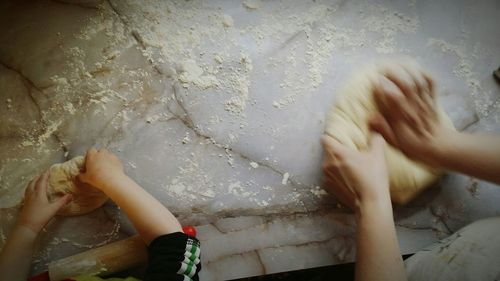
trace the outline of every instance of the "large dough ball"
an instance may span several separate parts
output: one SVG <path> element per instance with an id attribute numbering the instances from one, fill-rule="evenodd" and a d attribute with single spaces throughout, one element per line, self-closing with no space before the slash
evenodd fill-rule
<path id="1" fill-rule="evenodd" d="M 80 182 L 76 177 L 84 167 L 85 158 L 82 156 L 78 156 L 66 162 L 52 165 L 50 169 L 48 192 L 49 201 L 55 198 L 67 194 L 73 194 L 73 200 L 66 206 L 59 210 L 58 215 L 69 216 L 85 214 L 98 208 L 104 204 L 109 198 L 100 190 L 90 185 Z"/>
<path id="2" fill-rule="evenodd" d="M 373 90 L 378 75 L 382 74 L 391 66 L 391 62 L 385 62 L 372 65 L 367 68 L 350 79 L 342 90 L 338 93 L 336 101 L 327 116 L 325 132 L 342 143 L 352 148 L 361 150 L 367 147 L 369 132 L 369 128 L 368 121 L 379 109 L 374 99 Z M 434 182 L 435 182 L 442 173 L 440 169 L 428 166 L 418 162 L 409 159 L 403 153 L 388 144 L 385 152 L 386 156 L 390 180 L 390 191 L 392 201 L 399 204 L 406 204 Z M 447 126 L 453 128 L 452 123 L 442 109 L 438 108 L 441 121 Z M 407 61 L 405 67 L 418 67 L 415 61 Z"/>

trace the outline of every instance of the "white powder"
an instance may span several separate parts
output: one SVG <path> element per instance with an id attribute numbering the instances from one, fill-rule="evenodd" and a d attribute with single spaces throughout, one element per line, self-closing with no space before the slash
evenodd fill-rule
<path id="1" fill-rule="evenodd" d="M 234 24 L 233 18 L 229 15 L 223 15 L 223 17 L 222 22 L 223 26 L 228 27 L 232 27 Z"/>
<path id="2" fill-rule="evenodd" d="M 249 76 L 253 68 L 252 62 L 249 56 L 244 53 L 240 53 L 240 64 L 241 68 L 240 71 L 232 72 L 223 80 L 221 82 L 222 87 L 226 88 L 230 88 L 235 95 L 230 98 L 224 102 L 224 109 L 229 112 L 235 116 L 242 116 L 243 113 L 246 107 L 249 96 L 250 79 Z"/>
<path id="3" fill-rule="evenodd" d="M 458 57 L 458 61 L 452 72 L 459 77 L 465 80 L 470 90 L 470 94 L 475 107 L 476 113 L 481 117 L 488 116 L 491 102 L 484 92 L 483 88 L 479 79 L 479 75 L 472 70 L 472 62 L 466 52 L 466 47 L 449 43 L 441 39 L 429 38 L 426 46 L 437 46 L 444 52 L 452 53 Z"/>
<path id="4" fill-rule="evenodd" d="M 250 10 L 254 10 L 258 8 L 260 5 L 260 1 L 258 0 L 246 0 L 243 2 L 243 6 L 248 9 Z"/>
<path id="5" fill-rule="evenodd" d="M 328 194 L 325 190 L 318 186 L 315 186 L 314 188 L 309 191 L 317 197 L 320 198 Z"/>
<path id="6" fill-rule="evenodd" d="M 382 14 L 382 16 L 371 15 L 366 17 L 362 20 L 368 30 L 382 33 L 383 39 L 376 44 L 376 50 L 380 53 L 393 53 L 395 50 L 395 36 L 398 32 L 407 33 L 415 33 L 418 29 L 420 25 L 420 22 L 417 16 L 408 16 L 404 14 L 387 8 L 379 4 L 369 5 L 368 9 Z"/>
<path id="7" fill-rule="evenodd" d="M 223 57 L 219 54 L 215 54 L 217 55 L 214 55 L 214 61 L 218 63 L 218 64 L 222 64 L 224 61 Z"/>
<path id="8" fill-rule="evenodd" d="M 285 174 L 284 172 L 281 183 L 284 185 L 287 185 L 288 183 L 289 176 L 290 176 L 288 172 L 286 172 Z"/>
<path id="9" fill-rule="evenodd" d="M 205 74 L 203 69 L 197 65 L 196 61 L 190 59 L 183 62 L 180 67 L 180 73 L 178 79 L 182 84 L 183 87 L 188 88 L 190 83 L 197 86 L 202 89 L 206 89 L 212 87 L 218 87 L 219 83 L 216 77 L 212 75 Z"/>

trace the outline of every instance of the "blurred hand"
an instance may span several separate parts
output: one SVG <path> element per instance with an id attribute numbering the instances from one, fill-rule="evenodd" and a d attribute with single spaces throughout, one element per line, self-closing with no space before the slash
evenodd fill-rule
<path id="1" fill-rule="evenodd" d="M 32 180 L 28 185 L 25 191 L 24 202 L 18 222 L 18 224 L 27 227 L 37 233 L 39 233 L 44 226 L 49 222 L 52 217 L 54 217 L 58 210 L 70 202 L 72 198 L 71 195 L 66 195 L 57 199 L 53 202 L 49 202 L 47 193 L 49 173 L 47 170 L 46 172 Z"/>
<path id="2" fill-rule="evenodd" d="M 440 119 L 436 104 L 434 84 L 431 78 L 421 70 L 418 66 L 408 67 L 399 66 L 401 67 L 392 67 L 385 72 L 384 75 L 380 75 L 378 83 L 375 87 L 375 99 L 380 109 L 381 113 L 373 117 L 370 121 L 370 125 L 372 129 L 382 134 L 386 141 L 410 157 L 422 161 L 429 162 L 435 148 L 441 144 L 441 140 L 450 132 L 454 132 L 451 129 L 444 126 Z"/>
<path id="3" fill-rule="evenodd" d="M 87 183 L 97 188 L 102 189 L 110 180 L 115 178 L 124 175 L 122 163 L 120 161 L 114 154 L 105 149 L 101 149 L 97 150 L 92 148 L 87 151 L 85 162 L 85 172 L 81 173 L 78 177 L 81 182 Z"/>
<path id="4" fill-rule="evenodd" d="M 383 138 L 378 134 L 373 134 L 370 139 L 370 145 L 368 149 L 364 151 L 359 151 L 349 148 L 330 136 L 324 135 L 321 140 L 325 153 L 325 157 L 323 165 L 323 169 L 325 176 L 325 189 L 334 195 L 343 203 L 357 212 L 362 205 L 383 200 L 389 200 L 390 205 L 389 182 L 384 149 L 385 143 Z"/>

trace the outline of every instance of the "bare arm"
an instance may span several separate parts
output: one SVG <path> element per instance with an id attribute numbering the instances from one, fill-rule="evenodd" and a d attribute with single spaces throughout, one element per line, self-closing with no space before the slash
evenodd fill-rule
<path id="1" fill-rule="evenodd" d="M 385 160 L 384 147 L 384 141 L 380 135 L 374 135 L 371 140 L 371 147 L 366 151 L 355 151 L 328 136 L 323 137 L 322 141 L 325 152 L 324 170 L 326 181 L 325 188 L 339 199 L 346 205 L 352 208 L 356 212 L 357 232 L 357 244 L 355 277 L 357 281 L 372 280 L 407 280 L 398 244 L 393 218 L 389 189 L 389 182 Z"/>
<path id="2" fill-rule="evenodd" d="M 429 154 L 429 162 L 434 163 L 440 166 L 499 184 L 500 184 L 500 135 L 472 134 L 452 131 L 454 132 L 447 132 L 448 136 L 442 138 L 441 142 L 434 146 Z"/>
<path id="3" fill-rule="evenodd" d="M 417 67 L 413 68 L 403 67 L 395 67 L 379 77 L 379 83 L 375 90 L 375 96 L 382 114 L 373 118 L 371 122 L 372 128 L 382 134 L 387 141 L 410 157 L 429 164 L 464 173 L 500 184 L 500 135 L 472 134 L 458 132 L 444 125 L 444 119 L 440 114 L 436 102 L 433 83 L 432 79 Z"/>
<path id="4" fill-rule="evenodd" d="M 391 280 L 406 280 L 406 275 L 396 235 L 395 227 L 393 219 L 392 208 L 390 201 L 390 197 L 382 201 L 371 204 L 365 204 L 361 206 L 357 215 L 357 248 L 356 259 L 355 280 L 359 281 L 368 280 L 378 280 L 382 281 Z"/>
<path id="5" fill-rule="evenodd" d="M 21 225 L 16 225 L 10 234 L 4 246 L 0 255 L 0 280 L 24 281 L 27 280 L 30 269 L 31 261 L 34 250 L 36 238 L 39 234 L 26 227 Z"/>
<path id="6" fill-rule="evenodd" d="M 129 177 L 123 173 L 123 169 L 119 160 L 116 156 L 104 149 L 98 151 L 94 149 L 90 149 L 87 153 L 86 160 L 86 172 L 80 175 L 79 179 L 100 189 L 110 197 L 127 215 L 147 245 L 159 236 L 176 232 L 182 232 L 182 228 L 180 224 L 170 211 Z"/>
<path id="7" fill-rule="evenodd" d="M 71 196 L 65 196 L 56 200 L 55 202 L 49 203 L 47 196 L 47 188 L 48 172 L 31 181 L 26 189 L 23 209 L 17 222 L 10 234 L 0 254 L 0 280 L 19 281 L 25 281 L 28 277 L 36 240 L 39 234 L 42 229 L 61 207 L 71 200 Z"/>

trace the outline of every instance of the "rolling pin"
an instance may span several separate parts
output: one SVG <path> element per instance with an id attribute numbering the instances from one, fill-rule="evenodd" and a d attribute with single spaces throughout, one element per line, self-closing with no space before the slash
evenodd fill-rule
<path id="1" fill-rule="evenodd" d="M 148 254 L 146 246 L 142 239 L 138 236 L 134 236 L 129 238 L 119 241 L 78 254 L 61 259 L 50 263 L 48 267 L 48 274 L 51 281 L 58 281 L 82 275 L 91 275 L 106 276 L 147 262 Z"/>
<path id="2" fill-rule="evenodd" d="M 141 237 L 138 235 L 81 253 L 58 260 L 50 263 L 48 267 L 48 274 L 43 273 L 28 280 L 34 280 L 41 281 L 46 280 L 47 274 L 51 281 L 59 281 L 82 275 L 101 276 L 106 276 L 146 263 L 148 258 L 148 253 L 147 248 Z M 182 228 L 184 233 L 192 237 L 196 237 L 196 229 L 191 226 L 186 226 Z"/>

